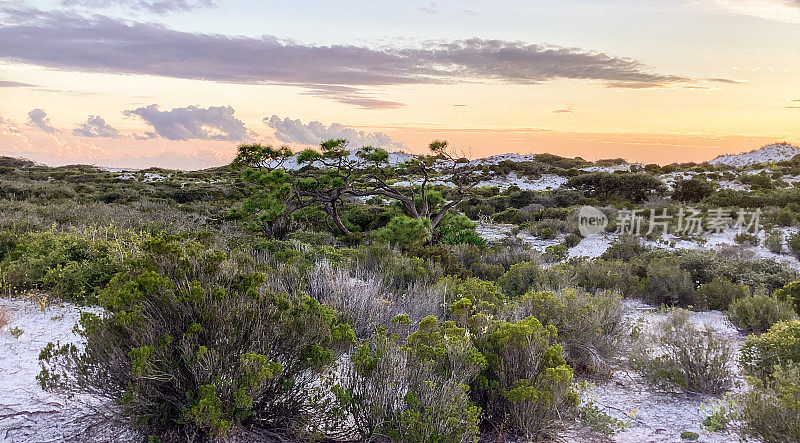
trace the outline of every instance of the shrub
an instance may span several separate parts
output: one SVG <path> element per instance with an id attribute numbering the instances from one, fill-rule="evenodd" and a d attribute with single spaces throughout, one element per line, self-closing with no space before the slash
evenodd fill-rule
<path id="1" fill-rule="evenodd" d="M 672 193 L 672 198 L 679 201 L 696 203 L 711 195 L 716 190 L 714 184 L 704 179 L 696 177 L 694 177 L 688 180 L 679 180 L 675 183 L 673 192 Z"/>
<path id="2" fill-rule="evenodd" d="M 557 293 L 549 292 L 528 293 L 519 301 L 517 311 L 520 318 L 532 316 L 540 320 L 544 324 L 553 326 L 558 330 L 559 341 L 564 347 L 566 360 L 570 365 L 592 372 L 607 369 L 619 343 L 622 323 L 622 299 L 619 294 L 607 292 L 594 295 L 575 289 L 565 289 Z"/>
<path id="3" fill-rule="evenodd" d="M 601 256 L 602 259 L 607 260 L 622 260 L 627 262 L 633 258 L 637 257 L 644 253 L 646 249 L 640 242 L 640 237 L 633 235 L 621 235 L 615 239 L 606 251 Z"/>
<path id="4" fill-rule="evenodd" d="M 794 363 L 800 364 L 800 320 L 778 322 L 770 327 L 768 332 L 757 335 L 748 336 L 742 348 L 741 359 L 741 365 L 747 374 L 765 380 L 773 371 L 776 365 L 785 366 Z"/>
<path id="5" fill-rule="evenodd" d="M 738 244 L 749 246 L 756 246 L 759 244 L 759 240 L 757 236 L 751 233 L 747 232 L 740 232 L 734 237 L 734 241 Z"/>
<path id="6" fill-rule="evenodd" d="M 383 228 L 376 233 L 378 237 L 393 246 L 398 246 L 405 248 L 411 245 L 424 243 L 430 241 L 431 237 L 431 227 L 429 219 L 416 219 L 405 215 L 401 215 L 394 218 Z"/>
<path id="7" fill-rule="evenodd" d="M 87 391 L 120 404 L 124 415 L 135 429 L 171 441 L 224 437 L 242 426 L 256 426 L 294 435 L 306 431 L 318 415 L 309 395 L 315 387 L 315 374 L 328 370 L 345 344 L 355 340 L 352 328 L 339 321 L 334 311 L 304 294 L 279 294 L 263 290 L 264 275 L 231 272 L 233 264 L 219 260 L 219 255 L 210 250 L 202 257 L 174 257 L 177 268 L 144 271 L 138 274 L 119 273 L 98 297 L 106 312 L 101 316 L 85 312 L 81 316 L 79 332 L 87 342 L 83 352 L 71 345 L 49 344 L 40 355 L 42 371 L 38 378 L 44 388 L 74 393 Z"/>
<path id="8" fill-rule="evenodd" d="M 782 251 L 783 245 L 783 238 L 782 233 L 778 230 L 777 230 L 770 233 L 766 238 L 764 242 L 764 246 L 771 252 L 779 255 Z"/>
<path id="9" fill-rule="evenodd" d="M 731 322 L 740 329 L 749 332 L 764 332 L 777 322 L 796 319 L 797 316 L 791 303 L 787 301 L 781 301 L 777 298 L 762 294 L 744 297 L 732 302 L 728 311 L 728 316 Z"/>
<path id="10" fill-rule="evenodd" d="M 459 442 L 476 440 L 478 432 L 479 409 L 469 399 L 468 386 L 486 365 L 486 359 L 474 347 L 465 330 L 456 327 L 451 323 L 439 323 L 435 317 L 425 317 L 415 332 L 409 335 L 406 344 L 400 343 L 396 335 L 389 335 L 381 328 L 373 337 L 359 345 L 350 357 L 351 364 L 345 367 L 341 380 L 333 389 L 337 406 L 343 413 L 341 422 L 347 429 L 346 437 L 356 436 L 363 442 L 383 437 L 398 441 L 441 442 Z"/>
<path id="11" fill-rule="evenodd" d="M 800 313 L 800 281 L 794 281 L 787 284 L 783 287 L 775 291 L 775 295 L 778 300 L 785 301 L 792 303 L 796 312 Z"/>
<path id="12" fill-rule="evenodd" d="M 41 288 L 52 290 L 55 296 L 79 303 L 92 302 L 96 294 L 121 268 L 121 262 L 124 257 L 122 250 L 130 250 L 130 246 L 113 243 L 74 233 L 61 233 L 50 231 L 23 235 L 18 241 L 15 248 L 6 255 L 0 266 L 4 286 L 7 291 Z"/>
<path id="13" fill-rule="evenodd" d="M 741 410 L 739 416 L 741 423 L 741 434 L 744 439 L 752 439 L 767 442 L 793 442 L 800 441 L 800 367 L 794 364 L 784 367 L 777 367 L 768 381 L 752 380 L 753 388 L 740 397 Z"/>
<path id="14" fill-rule="evenodd" d="M 470 391 L 475 402 L 484 411 L 486 419 L 497 429 L 504 429 L 511 435 L 533 440 L 541 438 L 556 425 L 560 416 L 577 405 L 577 397 L 570 389 L 573 372 L 562 357 L 563 349 L 557 342 L 556 329 L 551 326 L 544 327 L 534 316 L 513 323 L 502 321 L 492 323 L 483 337 L 477 339 L 476 346 L 487 358 L 488 366 L 478 377 Z"/>
<path id="15" fill-rule="evenodd" d="M 575 234 L 571 233 L 565 236 L 564 243 L 568 248 L 571 248 L 578 245 L 581 241 L 581 237 Z"/>
<path id="16" fill-rule="evenodd" d="M 669 258 L 659 258 L 651 261 L 647 266 L 646 270 L 647 276 L 643 283 L 645 300 L 652 304 L 660 305 L 703 308 L 704 301 L 698 295 L 690 275 L 687 271 L 680 268 L 676 260 Z"/>
<path id="17" fill-rule="evenodd" d="M 652 382 L 663 388 L 678 387 L 691 392 L 712 393 L 722 393 L 732 385 L 732 375 L 731 362 L 732 352 L 726 340 L 717 337 L 713 330 L 708 328 L 698 328 L 689 322 L 689 311 L 677 309 L 673 311 L 657 325 L 655 330 L 642 335 L 631 353 L 631 361 L 635 369 Z"/>
<path id="18" fill-rule="evenodd" d="M 791 236 L 788 240 L 787 244 L 790 249 L 796 257 L 800 258 L 800 233 Z"/>
<path id="19" fill-rule="evenodd" d="M 552 263 L 561 261 L 567 258 L 569 251 L 567 246 L 563 244 L 556 245 L 552 245 L 547 247 L 543 255 L 543 259 L 548 263 Z"/>
<path id="20" fill-rule="evenodd" d="M 442 243 L 453 245 L 462 244 L 467 244 L 481 246 L 485 246 L 486 243 L 484 239 L 480 237 L 476 230 L 477 225 L 464 215 L 448 213 L 442 220 L 439 225 L 439 233 Z"/>
<path id="21" fill-rule="evenodd" d="M 698 290 L 699 295 L 705 299 L 708 309 L 715 310 L 726 310 L 733 301 L 746 297 L 749 293 L 749 289 L 745 286 L 736 284 L 724 277 L 716 276 L 712 281 L 704 284 Z"/>
<path id="22" fill-rule="evenodd" d="M 512 297 L 520 296 L 533 288 L 535 289 L 541 282 L 543 271 L 536 263 L 528 261 L 515 264 L 511 266 L 509 270 L 500 277 L 497 282 L 498 286 L 502 289 L 503 293 Z"/>
<path id="23" fill-rule="evenodd" d="M 611 199 L 624 199 L 636 203 L 643 201 L 652 195 L 662 195 L 666 190 L 665 185 L 658 179 L 649 174 L 643 173 L 630 173 L 618 174 L 603 172 L 597 172 L 579 175 L 570 178 L 566 187 L 582 191 L 589 197 L 602 200 Z"/>
<path id="24" fill-rule="evenodd" d="M 702 422 L 702 427 L 712 433 L 721 430 L 727 429 L 731 421 L 735 420 L 738 411 L 738 407 L 734 399 L 730 393 L 726 393 L 722 400 L 700 405 L 701 412 L 709 412 Z"/>

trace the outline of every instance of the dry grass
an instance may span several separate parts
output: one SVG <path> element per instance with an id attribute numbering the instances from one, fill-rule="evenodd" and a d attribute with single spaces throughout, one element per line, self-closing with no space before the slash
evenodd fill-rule
<path id="1" fill-rule="evenodd" d="M 2 330 L 10 323 L 11 319 L 10 315 L 6 309 L 7 308 L 0 307 L 0 330 Z"/>

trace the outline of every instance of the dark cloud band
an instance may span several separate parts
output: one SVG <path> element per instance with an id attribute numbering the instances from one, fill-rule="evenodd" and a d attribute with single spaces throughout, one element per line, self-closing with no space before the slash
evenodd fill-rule
<path id="1" fill-rule="evenodd" d="M 683 77 L 653 73 L 639 61 L 584 50 L 501 40 L 472 39 L 447 42 L 428 42 L 417 48 L 372 48 L 348 45 L 314 46 L 268 36 L 259 38 L 179 32 L 161 25 L 120 20 L 99 15 L 87 17 L 64 11 L 44 11 L 6 8 L 0 10 L 6 24 L 0 27 L 0 58 L 66 70 L 139 74 L 251 84 L 281 84 L 307 87 L 309 93 L 368 108 L 397 108 L 400 103 L 377 99 L 362 88 L 378 86 L 496 80 L 517 84 L 531 84 L 560 78 L 602 81 L 611 87 L 630 88 L 647 88 L 688 81 Z"/>

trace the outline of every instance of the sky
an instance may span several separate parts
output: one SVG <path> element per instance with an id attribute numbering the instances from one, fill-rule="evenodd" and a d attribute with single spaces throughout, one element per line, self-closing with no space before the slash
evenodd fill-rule
<path id="1" fill-rule="evenodd" d="M 169 0 L 0 0 L 0 155 L 24 157 L 52 165 L 81 163 L 115 167 L 200 169 L 229 163 L 241 143 L 288 145 L 297 150 L 329 138 L 347 138 L 354 149 L 366 145 L 421 154 L 432 139 L 445 139 L 463 154 L 473 158 L 509 152 L 524 154 L 546 152 L 591 160 L 621 157 L 637 162 L 661 164 L 709 160 L 721 154 L 748 151 L 776 141 L 800 143 L 800 0 L 723 0 L 451 1 L 329 0 L 321 1 Z"/>

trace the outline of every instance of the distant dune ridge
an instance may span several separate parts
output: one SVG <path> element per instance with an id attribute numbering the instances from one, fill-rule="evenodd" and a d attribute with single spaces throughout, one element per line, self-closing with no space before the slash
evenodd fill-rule
<path id="1" fill-rule="evenodd" d="M 737 167 L 742 167 L 755 164 L 775 162 L 792 159 L 795 155 L 800 155 L 800 147 L 795 146 L 788 143 L 778 143 L 768 145 L 756 150 L 744 153 L 732 155 L 722 155 L 708 162 L 713 165 L 727 165 Z"/>

